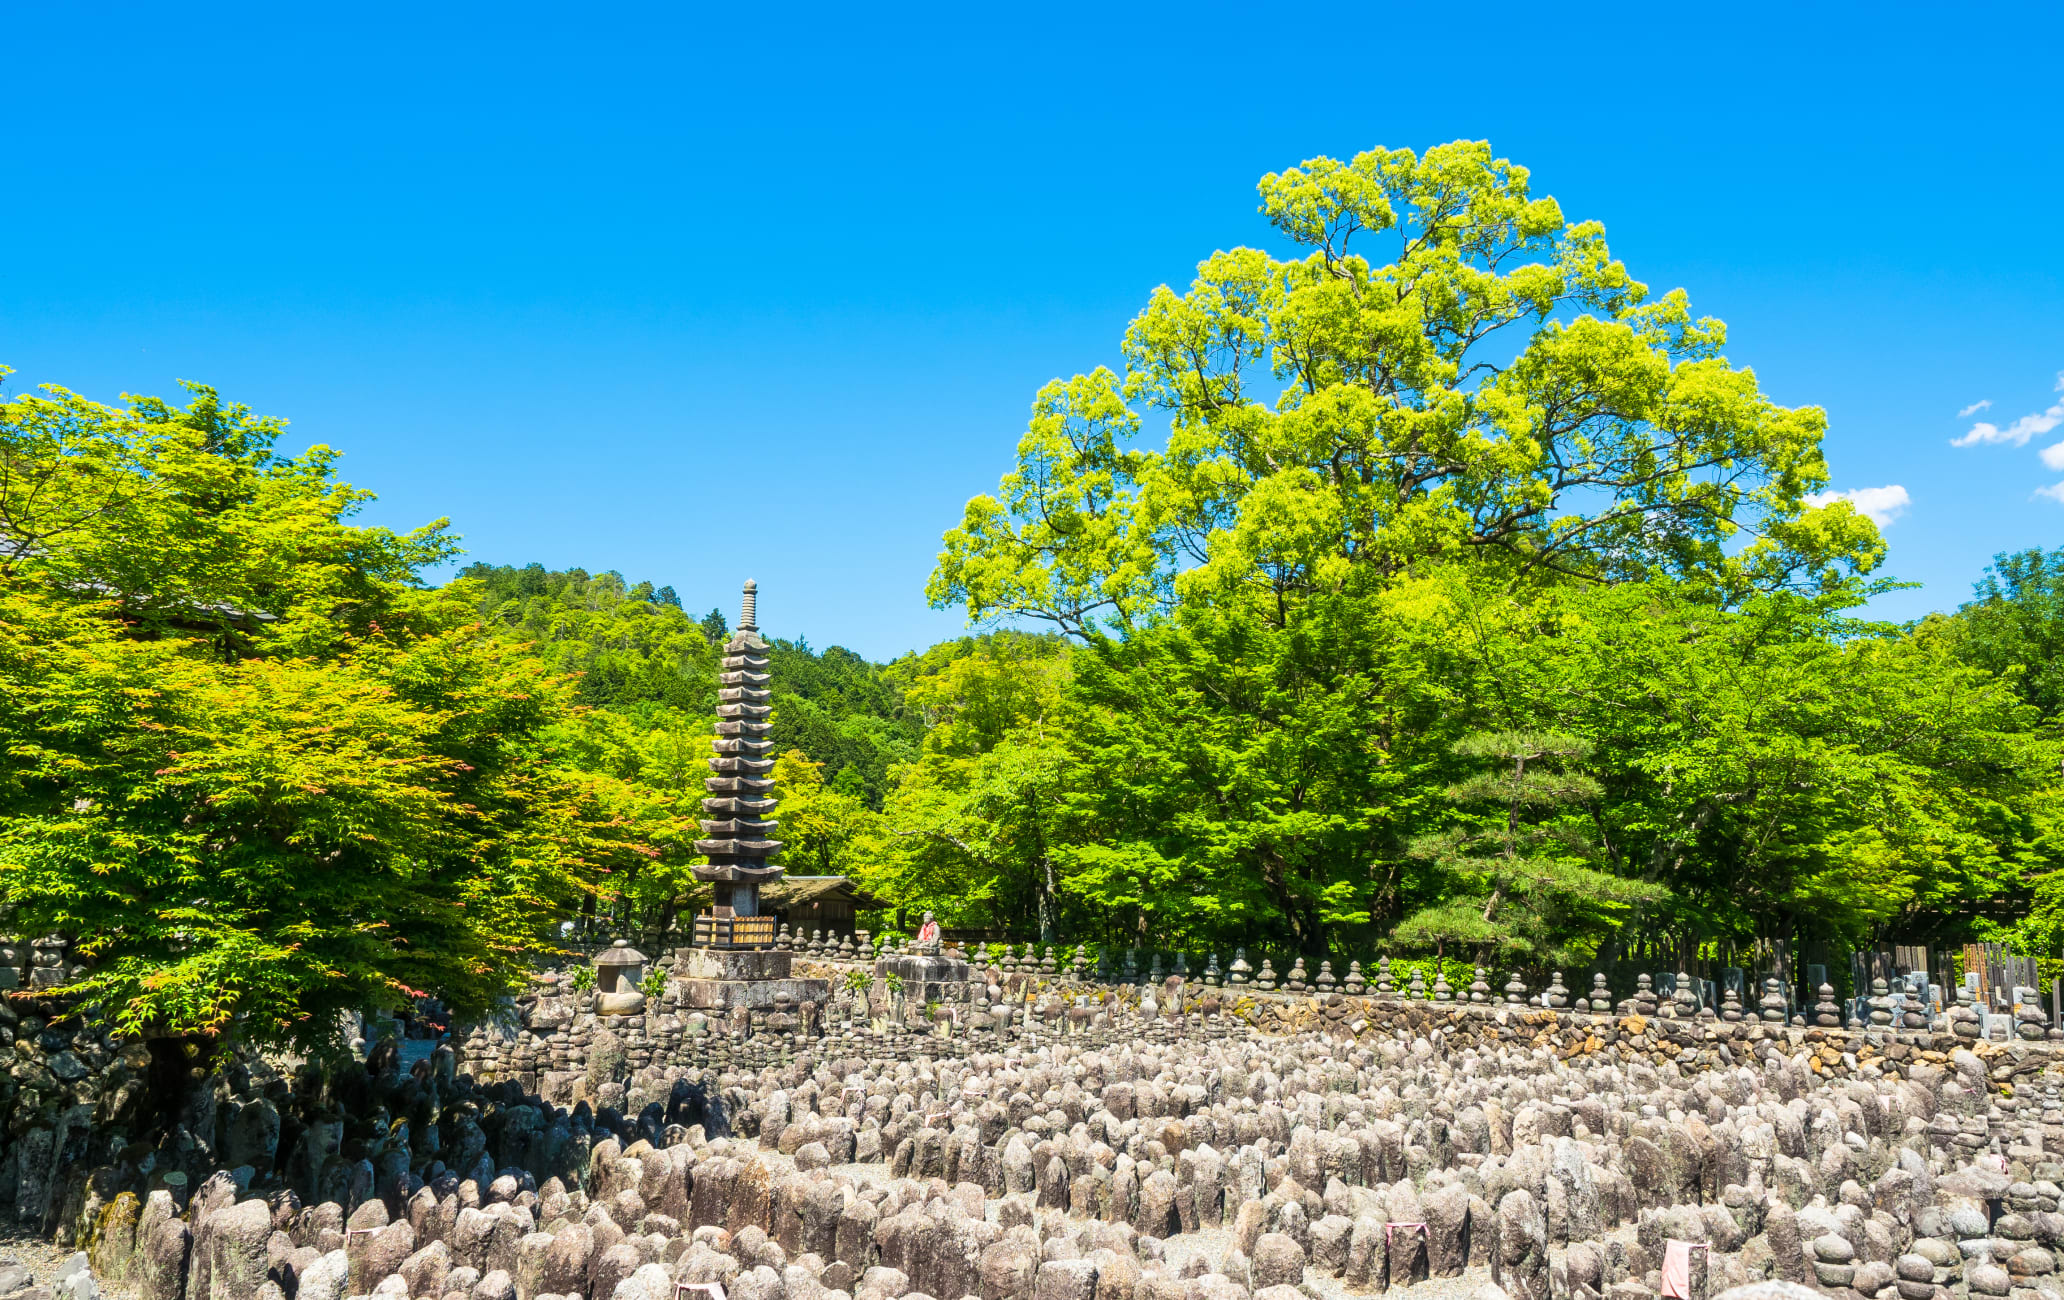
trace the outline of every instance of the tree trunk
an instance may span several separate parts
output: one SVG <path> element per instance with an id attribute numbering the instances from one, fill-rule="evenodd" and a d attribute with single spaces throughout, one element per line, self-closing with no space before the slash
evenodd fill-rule
<path id="1" fill-rule="evenodd" d="M 146 1071 L 147 1112 L 139 1131 L 161 1130 L 187 1122 L 187 1111 L 198 1087 L 204 1083 L 219 1045 L 218 1040 L 201 1034 L 149 1038 L 144 1041 L 151 1056 Z M 201 1135 L 212 1141 L 213 1135 Z"/>
<path id="2" fill-rule="evenodd" d="M 660 910 L 656 927 L 646 945 L 654 950 L 654 961 L 658 952 L 666 947 L 668 934 L 673 926 L 679 910 L 679 898 L 670 898 Z"/>
<path id="3" fill-rule="evenodd" d="M 1042 878 L 1037 889 L 1037 911 L 1041 944 L 1050 945 L 1056 942 L 1055 898 L 1057 891 L 1057 882 L 1051 858 L 1041 857 Z"/>

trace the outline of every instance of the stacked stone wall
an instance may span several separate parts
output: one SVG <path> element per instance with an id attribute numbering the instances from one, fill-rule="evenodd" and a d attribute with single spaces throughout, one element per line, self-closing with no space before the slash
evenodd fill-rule
<path id="1" fill-rule="evenodd" d="M 635 1017 L 597 1017 L 590 997 L 548 992 L 568 984 L 561 974 L 542 978 L 547 995 L 518 1004 L 497 1022 L 467 1027 L 454 1040 L 465 1066 L 487 1080 L 513 1080 L 553 1101 L 575 1101 L 597 1033 L 637 1065 L 763 1068 L 810 1052 L 851 1051 L 897 1059 L 962 1056 L 1006 1044 L 1062 1040 L 1081 1049 L 1139 1042 L 1213 1041 L 1252 1032 L 1272 1036 L 1312 1033 L 1364 1043 L 1425 1041 L 1436 1054 L 1495 1044 L 1538 1045 L 1563 1060 L 1580 1057 L 1674 1065 L 1691 1072 L 1735 1066 L 1768 1042 L 1805 1051 L 1815 1071 L 1843 1078 L 1868 1065 L 1897 1074 L 1909 1060 L 1942 1065 L 1959 1045 L 1988 1061 L 2045 1062 L 2064 1046 L 2048 1036 L 1997 1044 L 1976 1038 L 1974 1023 L 1938 1017 L 1924 1030 L 1862 1025 L 1827 1027 L 1704 1009 L 1686 1013 L 1665 999 L 1649 1014 L 1547 1008 L 1518 1001 L 1435 1001 L 1397 996 L 1201 986 L 1170 976 L 1149 984 L 1099 982 L 1065 970 L 1005 972 L 993 966 L 947 999 L 928 1006 L 896 997 L 859 957 L 796 956 L 794 974 L 826 981 L 833 991 L 827 1004 L 714 1016 L 682 1007 L 677 995 Z"/>

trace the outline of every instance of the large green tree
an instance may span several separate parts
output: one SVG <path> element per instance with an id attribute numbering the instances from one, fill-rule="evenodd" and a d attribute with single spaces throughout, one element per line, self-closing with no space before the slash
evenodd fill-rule
<path id="1" fill-rule="evenodd" d="M 1285 942 L 1306 951 L 1387 934 L 1401 919 L 1465 887 L 1456 873 L 1406 850 L 1451 818 L 1440 792 L 1461 778 L 1452 744 L 1470 731 L 1561 731 L 1552 694 L 1531 691 L 1526 656 L 1554 653 L 1545 618 L 1559 593 L 1664 586 L 1716 614 L 1782 592 L 1848 599 L 1884 553 L 1876 528 L 1844 502 L 1809 503 L 1826 482 L 1820 410 L 1780 406 L 1723 354 L 1724 326 L 1693 314 L 1684 292 L 1653 293 L 1611 256 L 1600 224 L 1569 220 L 1520 167 L 1470 142 L 1312 161 L 1261 180 L 1261 208 L 1279 243 L 1213 253 L 1186 291 L 1158 288 L 1125 334 L 1123 375 L 1103 368 L 1051 383 L 1039 393 L 1013 469 L 948 532 L 928 594 L 974 618 L 1042 619 L 1084 643 L 1065 716 L 1079 784 L 1062 802 L 1075 816 L 1063 880 L 1084 902 L 1149 934 Z M 1504 593 L 1473 616 L 1500 627 L 1496 654 L 1471 657 L 1446 586 Z M 1639 896 L 1655 884 L 1623 857 L 1600 862 Z"/>
<path id="2" fill-rule="evenodd" d="M 61 602 L 103 602 L 138 634 L 204 638 L 219 654 L 326 653 L 351 636 L 404 615 L 397 605 L 421 568 L 457 551 L 442 519 L 406 534 L 347 522 L 371 496 L 335 478 L 336 452 L 319 444 L 296 458 L 273 452 L 285 422 L 256 416 L 201 385 L 188 385 L 192 401 L 184 408 L 146 397 L 115 408 L 52 386 L 0 403 L 0 576 Z"/>
<path id="3" fill-rule="evenodd" d="M 1763 394 L 1753 373 L 1723 357 L 1724 326 L 1693 314 L 1682 291 L 1655 295 L 1611 256 L 1599 223 L 1567 221 L 1554 199 L 1534 196 L 1528 172 L 1473 141 L 1428 150 L 1373 150 L 1344 163 L 1323 157 L 1261 180 L 1261 209 L 1293 255 L 1240 246 L 1205 258 L 1186 293 L 1160 287 L 1124 336 L 1125 375 L 1100 368 L 1044 387 L 997 496 L 976 497 L 947 538 L 928 592 L 937 604 L 1047 620 L 1072 633 L 1133 628 L 1180 598 L 1241 599 L 1278 618 L 1307 594 L 1395 576 L 1430 558 L 1474 555 L 1536 575 L 1614 581 L 1669 575 L 1732 597 L 1785 587 L 1826 588 L 1876 564 L 1883 551 L 1875 527 L 1843 501 L 1812 509 L 1806 497 L 1826 483 L 1820 409 L 1782 407 Z M 1137 446 L 1144 410 L 1165 417 L 1169 436 L 1159 449 Z"/>
<path id="4" fill-rule="evenodd" d="M 2049 720 L 2064 715 L 2064 546 L 2047 552 L 2038 548 L 1997 556 L 1975 589 L 1973 599 L 1959 609 L 1961 657 L 2013 680 L 2018 694 Z"/>
<path id="5" fill-rule="evenodd" d="M 67 935 L 89 966 L 74 990 L 127 1030 L 161 1041 L 331 1042 L 342 1010 L 394 1006 L 423 991 L 481 1010 L 520 976 L 525 956 L 580 899 L 654 854 L 650 809 L 625 783 L 572 764 L 557 733 L 578 714 L 566 679 L 479 624 L 465 604 L 422 587 L 419 567 L 452 552 L 441 524 L 402 535 L 349 522 L 367 494 L 335 481 L 331 451 L 275 456 L 280 421 L 262 420 L 196 386 L 185 408 L 143 398 L 115 408 L 54 388 L 0 404 L 0 706 L 0 886 L 15 929 Z"/>
<path id="6" fill-rule="evenodd" d="M 1068 796 L 1078 787 L 1062 716 L 1070 666 L 1068 648 L 1056 639 L 1007 633 L 942 645 L 894 665 L 895 675 L 907 682 L 906 705 L 926 726 L 921 753 L 895 770 L 895 787 L 883 810 L 879 854 L 862 874 L 873 891 L 906 907 L 934 908 L 954 924 L 999 929 L 1020 937 L 1034 932 L 1047 943 L 1060 938 L 1066 897 L 1061 876 L 1069 832 Z"/>

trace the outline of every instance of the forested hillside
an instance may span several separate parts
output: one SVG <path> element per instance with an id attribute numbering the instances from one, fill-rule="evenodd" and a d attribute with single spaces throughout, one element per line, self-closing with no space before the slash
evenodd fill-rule
<path id="1" fill-rule="evenodd" d="M 715 608 L 696 620 L 684 613 L 672 587 L 627 582 L 615 572 L 551 571 L 536 563 L 520 568 L 473 563 L 462 570 L 452 590 L 470 597 L 489 624 L 509 631 L 557 671 L 573 676 L 577 698 L 645 725 L 703 728 L 714 713 L 718 648 L 729 630 L 725 612 Z M 818 763 L 829 786 L 879 808 L 893 765 L 914 756 L 922 728 L 889 673 L 840 646 L 817 653 L 803 640 L 770 642 L 770 667 L 777 708 L 773 733 L 776 754 L 799 751 Z"/>

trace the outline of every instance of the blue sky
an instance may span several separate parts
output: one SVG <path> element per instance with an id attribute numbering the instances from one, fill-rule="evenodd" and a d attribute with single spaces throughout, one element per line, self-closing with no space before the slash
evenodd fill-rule
<path id="1" fill-rule="evenodd" d="M 1889 617 L 1956 605 L 1995 551 L 2064 544 L 2064 500 L 2037 494 L 2064 481 L 2064 363 L 2064 141 L 2053 68 L 2064 25 L 2054 7 L 1340 6 L 1303 15 L 1256 6 L 915 8 L 101 6 L 38 5 L 11 10 L 0 110 L 13 166 L 0 212 L 0 357 L 21 385 L 54 381 L 101 399 L 199 379 L 344 451 L 346 477 L 381 494 L 372 519 L 403 527 L 448 514 L 476 559 L 607 569 L 676 586 L 692 609 L 732 605 L 742 577 L 760 580 L 764 627 L 883 658 L 957 632 L 958 614 L 927 610 L 921 592 L 942 532 L 1006 467 L 1035 389 L 1048 378 L 1112 362 L 1125 324 L 1159 282 L 1181 284 L 1212 249 L 1267 240 L 1252 190 L 1258 176 L 1314 155 L 1484 137 L 1576 217 L 1600 219 L 1634 275 L 1730 323 L 1729 357 L 1754 367 L 1776 400 L 1827 407 L 1835 485 L 1888 512 L 1889 574 L 1925 584 L 1880 603 Z"/>

